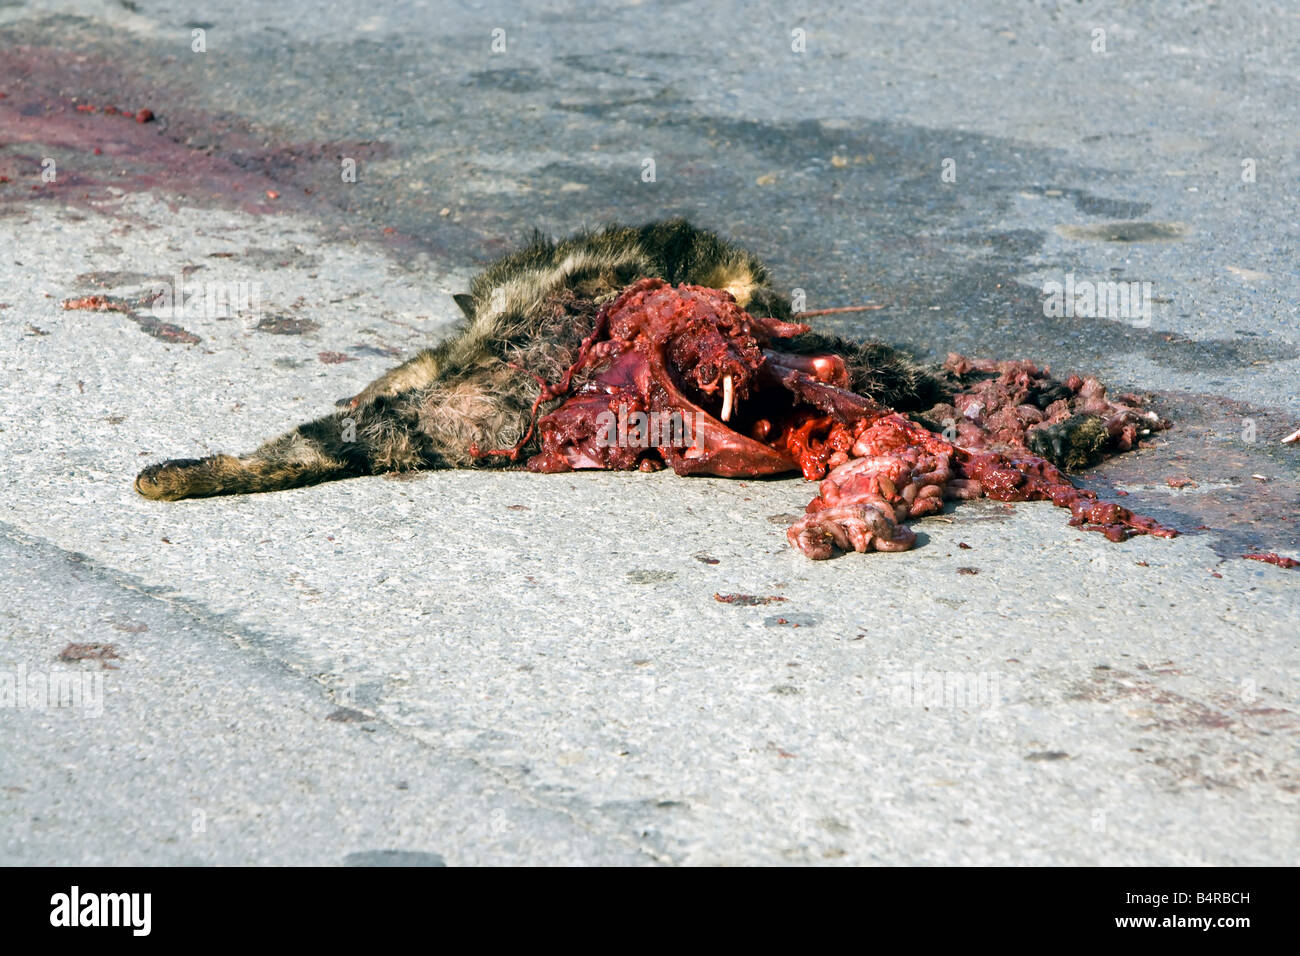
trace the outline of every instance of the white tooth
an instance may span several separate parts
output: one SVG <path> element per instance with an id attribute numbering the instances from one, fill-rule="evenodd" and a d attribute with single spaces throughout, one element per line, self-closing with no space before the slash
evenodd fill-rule
<path id="1" fill-rule="evenodd" d="M 721 420 L 725 422 L 729 420 L 732 411 L 734 398 L 734 387 L 731 375 L 726 375 L 723 380 L 723 389 L 724 393 L 721 414 Z"/>

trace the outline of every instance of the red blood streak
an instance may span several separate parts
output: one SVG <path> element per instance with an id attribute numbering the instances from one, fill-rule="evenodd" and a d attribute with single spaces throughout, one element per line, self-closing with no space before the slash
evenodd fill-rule
<path id="1" fill-rule="evenodd" d="M 1281 556 L 1275 553 L 1270 552 L 1268 553 L 1252 553 L 1241 555 L 1245 559 L 1256 560 L 1275 565 L 1282 568 L 1291 568 L 1300 567 L 1300 560 L 1290 558 Z"/>

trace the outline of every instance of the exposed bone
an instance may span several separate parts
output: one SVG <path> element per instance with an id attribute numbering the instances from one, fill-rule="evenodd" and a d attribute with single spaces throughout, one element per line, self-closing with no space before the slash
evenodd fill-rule
<path id="1" fill-rule="evenodd" d="M 723 404 L 721 412 L 721 420 L 725 422 L 729 420 L 732 412 L 734 399 L 734 386 L 732 376 L 728 374 L 723 378 L 723 392 L 724 390 Z"/>
<path id="2" fill-rule="evenodd" d="M 1294 432 L 1281 440 L 1284 443 L 1292 443 L 1300 441 L 1300 429 L 1298 429 Z"/>

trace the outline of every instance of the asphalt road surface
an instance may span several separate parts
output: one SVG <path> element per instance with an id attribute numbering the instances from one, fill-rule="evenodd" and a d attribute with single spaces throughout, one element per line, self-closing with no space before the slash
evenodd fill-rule
<path id="1" fill-rule="evenodd" d="M 1300 445 L 1280 441 L 1300 424 L 1299 215 L 1300 12 L 1277 3 L 907 3 L 795 12 L 785 3 L 552 2 L 522 10 L 496 3 L 0 2 L 0 789 L 0 864 L 1284 864 L 1296 861 L 1300 792 L 1296 570 L 1240 557 L 1256 551 L 1300 558 Z M 450 328 L 470 275 L 525 234 L 681 214 L 751 246 L 811 309 L 878 301 L 885 309 L 826 318 L 828 327 L 909 347 L 919 356 L 1023 357 L 1149 394 L 1176 427 L 1081 479 L 1185 533 L 1116 544 L 1072 528 L 1052 505 L 975 502 L 916 523 L 917 549 L 812 562 L 788 548 L 783 529 L 814 493 L 799 479 L 752 482 L 635 474 L 426 473 L 407 480 L 368 478 L 258 497 L 155 503 L 133 493 L 133 474 L 159 459 L 241 451 L 314 416 Z M 1067 280 L 1144 288 L 1144 310 L 1053 317 L 1044 293 Z M 139 297 L 176 285 L 229 292 L 236 305 L 156 317 Z M 122 311 L 65 310 L 64 301 L 98 293 Z"/>

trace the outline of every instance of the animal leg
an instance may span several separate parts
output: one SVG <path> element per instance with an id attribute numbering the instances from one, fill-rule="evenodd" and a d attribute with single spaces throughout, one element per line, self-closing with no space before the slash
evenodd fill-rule
<path id="1" fill-rule="evenodd" d="M 409 392 L 396 399 L 381 398 L 353 410 L 343 411 L 306 423 L 242 456 L 220 454 L 200 459 L 169 460 L 146 468 L 135 478 L 135 490 L 146 498 L 164 500 L 272 491 L 305 486 L 342 478 L 400 470 L 436 467 L 441 461 L 417 427 L 418 400 Z"/>

